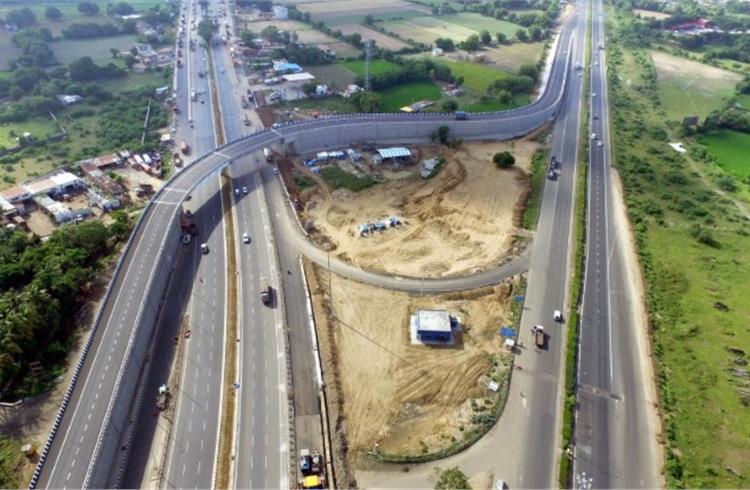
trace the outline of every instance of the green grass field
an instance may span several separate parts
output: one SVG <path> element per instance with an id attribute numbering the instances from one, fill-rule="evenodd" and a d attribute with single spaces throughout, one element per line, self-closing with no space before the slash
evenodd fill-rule
<path id="1" fill-rule="evenodd" d="M 740 179 L 744 179 L 750 175 L 750 134 L 727 130 L 717 132 L 713 132 L 702 137 L 700 141 L 717 160 L 719 166 L 725 171 Z"/>
<path id="2" fill-rule="evenodd" d="M 748 94 L 744 95 L 738 96 L 737 101 L 741 108 L 750 111 L 750 94 Z"/>
<path id="3" fill-rule="evenodd" d="M 508 77 L 508 73 L 497 69 L 491 66 L 465 61 L 453 61 L 446 58 L 434 58 L 431 60 L 443 63 L 450 67 L 454 76 L 464 78 L 464 89 L 478 95 L 484 94 L 492 82 Z"/>
<path id="4" fill-rule="evenodd" d="M 370 67 L 370 75 L 376 75 L 400 69 L 400 65 L 395 63 L 380 59 L 371 60 Z M 357 76 L 364 77 L 364 61 L 360 60 L 352 60 L 352 61 L 339 62 L 339 66 L 342 66 L 353 73 Z"/>
<path id="5" fill-rule="evenodd" d="M 500 32 L 511 38 L 521 26 L 509 22 L 483 16 L 479 14 L 462 12 L 462 13 L 447 15 L 438 17 L 426 16 L 400 20 L 388 21 L 382 24 L 385 29 L 393 32 L 405 39 L 411 39 L 415 41 L 429 44 L 433 43 L 437 37 L 447 37 L 461 42 L 473 34 L 478 34 L 483 30 L 487 30 L 492 34 Z"/>
<path id="6" fill-rule="evenodd" d="M 477 101 L 469 101 L 465 103 L 459 103 L 460 107 L 458 108 L 471 112 L 487 112 L 507 110 L 509 109 L 526 105 L 530 102 L 530 96 L 517 96 L 507 103 L 500 102 L 496 100 L 484 101 L 479 100 Z"/>
<path id="7" fill-rule="evenodd" d="M 57 59 L 63 64 L 67 64 L 83 56 L 90 56 L 96 63 L 100 64 L 107 63 L 114 60 L 110 51 L 112 48 L 126 51 L 135 46 L 136 42 L 135 36 L 131 35 L 116 36 L 99 38 L 95 40 L 88 39 L 55 41 L 50 45 L 54 52 Z"/>
<path id="8" fill-rule="evenodd" d="M 618 50 L 617 29 L 612 29 L 609 41 L 609 68 L 612 109 L 612 134 L 614 163 L 622 179 L 630 220 L 633 225 L 640 263 L 645 276 L 650 338 L 658 375 L 658 385 L 664 418 L 666 488 L 723 488 L 746 487 L 750 482 L 750 397 L 741 390 L 747 389 L 750 334 L 746 321 L 750 316 L 750 297 L 745 293 L 750 287 L 750 225 L 731 200 L 721 195 L 712 179 L 702 179 L 693 167 L 711 176 L 712 163 L 688 159 L 665 145 L 676 136 L 668 120 L 673 119 L 679 99 L 669 100 L 675 106 L 664 116 L 654 100 L 663 95 L 659 87 L 665 81 L 652 79 L 650 52 L 643 50 Z M 675 84 L 702 72 L 680 58 L 664 71 L 678 79 Z M 702 79 L 685 87 L 681 101 L 684 106 L 694 93 L 707 90 Z M 737 144 L 733 139 L 708 140 L 709 147 L 723 148 Z"/>
<path id="9" fill-rule="evenodd" d="M 659 51 L 653 51 L 651 54 L 657 71 L 659 96 L 664 109 L 669 119 L 679 121 L 686 116 L 693 115 L 704 117 L 708 115 L 711 110 L 719 108 L 724 100 L 734 94 L 734 88 L 741 78 L 738 74 L 700 63 L 670 55 Z"/>
<path id="10" fill-rule="evenodd" d="M 4 125 L 0 125 L 0 146 L 11 147 L 18 145 L 15 137 L 10 134 L 12 132 L 19 136 L 25 132 L 29 132 L 34 136 L 40 138 L 44 138 L 60 132 L 59 128 L 50 117 L 40 117 L 27 121 Z"/>
<path id="11" fill-rule="evenodd" d="M 398 112 L 401 107 L 408 105 L 421 100 L 429 100 L 438 101 L 442 96 L 441 90 L 435 83 L 428 81 L 419 81 L 404 84 L 393 87 L 380 92 L 383 99 L 383 105 L 382 110 L 385 112 Z"/>

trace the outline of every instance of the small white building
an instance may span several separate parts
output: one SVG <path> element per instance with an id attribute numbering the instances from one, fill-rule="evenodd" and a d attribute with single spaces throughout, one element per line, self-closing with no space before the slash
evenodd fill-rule
<path id="1" fill-rule="evenodd" d="M 293 88 L 299 87 L 315 79 L 313 75 L 307 72 L 301 73 L 294 73 L 281 76 L 284 80 L 284 81 L 288 82 L 291 86 Z"/>
<path id="2" fill-rule="evenodd" d="M 283 6 L 273 6 L 273 13 L 275 18 L 279 20 L 284 20 L 288 19 L 288 8 Z"/>
<path id="3" fill-rule="evenodd" d="M 82 96 L 74 94 L 69 95 L 61 94 L 56 96 L 59 101 L 65 106 L 73 104 L 83 100 Z"/>
<path id="4" fill-rule="evenodd" d="M 432 56 L 436 57 L 443 56 L 444 52 L 443 49 L 436 47 L 434 48 L 433 48 L 431 52 Z"/>

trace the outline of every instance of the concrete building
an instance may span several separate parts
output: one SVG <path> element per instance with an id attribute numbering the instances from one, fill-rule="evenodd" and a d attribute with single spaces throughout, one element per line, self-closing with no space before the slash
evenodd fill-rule
<path id="1" fill-rule="evenodd" d="M 373 156 L 372 162 L 377 165 L 383 163 L 399 163 L 408 162 L 411 158 L 412 155 L 409 149 L 404 147 L 393 147 L 387 148 L 377 149 L 377 154 Z"/>
<path id="2" fill-rule="evenodd" d="M 417 339 L 421 342 L 451 343 L 453 340 L 455 321 L 446 310 L 417 310 L 412 317 L 412 325 L 415 327 Z"/>
<path id="3" fill-rule="evenodd" d="M 288 19 L 288 8 L 281 6 L 273 6 L 272 10 L 273 10 L 274 17 L 279 20 L 284 20 Z"/>
<path id="4" fill-rule="evenodd" d="M 65 171 L 58 171 L 44 177 L 30 181 L 22 185 L 32 196 L 43 195 L 60 195 L 85 189 L 85 185 L 81 179 L 72 173 Z"/>
<path id="5" fill-rule="evenodd" d="M 310 73 L 305 72 L 303 73 L 296 73 L 284 75 L 282 78 L 289 84 L 290 88 L 296 89 L 309 82 L 310 82 L 316 78 Z"/>

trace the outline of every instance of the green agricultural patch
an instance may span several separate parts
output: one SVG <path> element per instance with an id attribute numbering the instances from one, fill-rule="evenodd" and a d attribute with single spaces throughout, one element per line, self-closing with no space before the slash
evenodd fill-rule
<path id="1" fill-rule="evenodd" d="M 705 117 L 713 110 L 720 107 L 724 99 L 733 95 L 736 84 L 741 80 L 741 76 L 732 72 L 653 50 L 651 54 L 656 68 L 659 97 L 667 116 L 671 120 L 681 121 L 685 116 L 694 115 Z"/>
<path id="2" fill-rule="evenodd" d="M 727 130 L 723 131 L 713 132 L 702 137 L 700 141 L 717 160 L 719 166 L 727 172 L 741 179 L 744 179 L 750 176 L 750 134 Z"/>
<path id="3" fill-rule="evenodd" d="M 372 76 L 399 70 L 401 68 L 398 64 L 388 61 L 380 59 L 371 60 L 370 67 L 370 74 Z M 364 61 L 360 60 L 353 60 L 339 63 L 339 65 L 344 67 L 356 75 L 364 78 Z"/>
<path id="4" fill-rule="evenodd" d="M 122 51 L 127 51 L 136 45 L 136 37 L 132 35 L 122 35 L 120 36 L 105 37 L 93 39 L 75 39 L 56 41 L 50 44 L 51 49 L 53 50 L 58 61 L 64 64 L 68 64 L 73 61 L 85 55 L 90 57 L 98 64 L 104 64 L 108 62 L 115 61 L 112 56 L 111 49 L 116 49 Z"/>
<path id="5" fill-rule="evenodd" d="M 463 41 L 471 35 L 478 34 L 485 29 L 493 34 L 497 32 L 501 32 L 511 38 L 521 26 L 506 21 L 498 20 L 478 14 L 477 13 L 465 13 L 454 14 L 437 17 L 427 16 L 385 22 L 382 26 L 405 39 L 411 39 L 415 41 L 430 44 L 434 42 L 437 37 L 450 38 L 456 41 Z"/>
<path id="6" fill-rule="evenodd" d="M 421 100 L 428 100 L 439 101 L 442 95 L 440 88 L 435 83 L 428 81 L 420 81 L 416 82 L 412 82 L 400 85 L 384 90 L 380 92 L 383 100 L 382 112 L 397 112 L 400 108 Z"/>
<path id="7" fill-rule="evenodd" d="M 371 187 L 377 182 L 370 176 L 360 177 L 345 171 L 336 166 L 328 166 L 322 169 L 321 174 L 323 178 L 334 190 L 342 187 L 355 192 Z"/>
<path id="8" fill-rule="evenodd" d="M 450 61 L 447 59 L 438 59 L 434 61 L 443 63 L 449 66 L 454 76 L 464 78 L 464 88 L 478 95 L 484 94 L 492 82 L 508 77 L 508 73 L 489 66 L 465 61 Z"/>

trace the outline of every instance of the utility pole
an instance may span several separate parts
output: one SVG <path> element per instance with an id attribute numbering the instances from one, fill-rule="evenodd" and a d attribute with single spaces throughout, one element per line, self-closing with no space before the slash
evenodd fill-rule
<path id="1" fill-rule="evenodd" d="M 365 54 L 364 79 L 364 90 L 368 92 L 371 90 L 370 75 L 370 64 L 372 53 L 372 40 L 368 39 L 365 43 Z"/>

